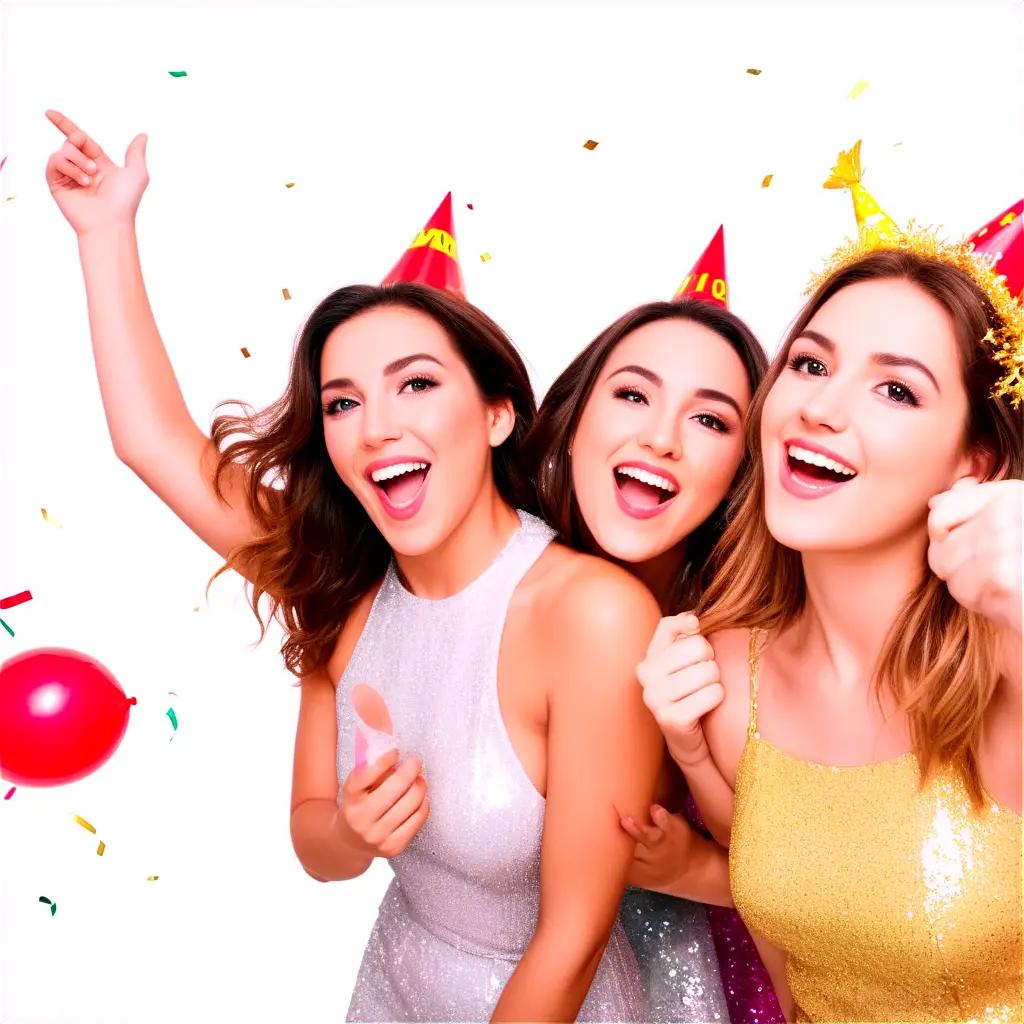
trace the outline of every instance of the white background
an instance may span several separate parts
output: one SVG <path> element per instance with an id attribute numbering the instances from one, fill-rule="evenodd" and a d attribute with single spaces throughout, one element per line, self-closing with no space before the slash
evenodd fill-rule
<path id="1" fill-rule="evenodd" d="M 118 753 L 90 779 L 50 790 L 21 787 L 0 806 L 0 1020 L 11 1022 L 341 1021 L 388 868 L 380 863 L 360 880 L 322 886 L 305 875 L 289 847 L 288 806 L 296 692 L 280 662 L 276 629 L 261 646 L 237 576 L 221 578 L 205 603 L 202 587 L 219 563 L 112 454 L 95 379 L 75 239 L 46 191 L 42 169 L 61 137 L 42 115 L 47 106 L 67 112 L 119 160 L 136 132 L 148 131 L 151 182 L 137 220 L 150 298 L 191 411 L 205 428 L 217 400 L 240 396 L 262 406 L 278 396 L 302 319 L 330 289 L 383 277 L 447 190 L 454 190 L 457 237 L 470 298 L 506 328 L 527 357 L 539 393 L 596 331 L 635 303 L 670 296 L 720 222 L 725 222 L 731 301 L 772 351 L 797 308 L 809 273 L 855 225 L 849 195 L 820 188 L 839 151 L 861 138 L 867 186 L 888 214 L 971 232 L 1020 197 L 1023 161 L 1020 2 L 618 3 L 69 4 L 22 2 L 3 5 L 0 224 L 4 233 L 3 467 L 1 596 L 31 588 L 34 601 L 1 614 L 17 635 L 0 632 L 0 659 L 40 645 L 79 648 L 104 662 L 138 703 Z M 72 821 L 77 813 L 98 827 L 94 837 Z M 174 736 L 166 710 L 173 705 L 181 727 Z"/>

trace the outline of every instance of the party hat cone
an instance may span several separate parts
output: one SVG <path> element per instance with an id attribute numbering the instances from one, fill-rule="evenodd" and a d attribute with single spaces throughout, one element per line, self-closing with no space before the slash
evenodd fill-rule
<path id="1" fill-rule="evenodd" d="M 429 285 L 465 298 L 465 292 L 454 233 L 451 196 L 449 192 L 390 272 L 382 281 L 382 285 L 402 281 L 410 281 Z"/>
<path id="2" fill-rule="evenodd" d="M 824 187 L 832 189 L 847 188 L 851 191 L 856 218 L 862 235 L 871 235 L 880 240 L 895 240 L 901 234 L 895 223 L 880 207 L 861 182 L 863 172 L 860 165 L 860 150 L 861 140 L 857 140 L 851 150 L 840 152 L 830 178 L 824 183 Z"/>
<path id="3" fill-rule="evenodd" d="M 673 300 L 692 298 L 705 300 L 726 309 L 728 291 L 726 273 L 723 226 L 720 226 L 711 241 L 698 259 L 673 296 Z"/>
<path id="4" fill-rule="evenodd" d="M 974 251 L 992 256 L 995 260 L 993 267 L 995 273 L 1004 276 L 1006 285 L 1011 295 L 1020 295 L 1024 289 L 1024 199 L 1019 201 L 993 219 L 968 239 L 974 246 Z"/>

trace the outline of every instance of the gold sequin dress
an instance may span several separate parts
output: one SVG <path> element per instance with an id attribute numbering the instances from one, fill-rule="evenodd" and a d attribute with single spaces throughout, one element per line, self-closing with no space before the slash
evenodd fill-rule
<path id="1" fill-rule="evenodd" d="M 852 767 L 834 767 L 801 760 L 778 749 L 759 735 L 757 719 L 757 667 L 760 639 L 755 630 L 750 641 L 751 707 L 747 738 L 737 771 L 729 864 L 734 903 L 748 926 L 787 953 L 787 977 L 801 1022 L 968 1022 L 1006 1024 L 1022 1022 L 1021 817 L 989 799 L 980 813 L 974 814 L 964 786 L 952 771 L 943 771 L 920 791 L 917 757 L 911 752 L 887 761 Z"/>

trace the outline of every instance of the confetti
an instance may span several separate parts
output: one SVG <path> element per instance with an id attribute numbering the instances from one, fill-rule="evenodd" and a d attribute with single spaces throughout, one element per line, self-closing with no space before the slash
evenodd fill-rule
<path id="1" fill-rule="evenodd" d="M 178 722 L 173 707 L 167 710 L 166 714 L 170 720 L 174 730 L 177 731 L 178 726 Z"/>
<path id="2" fill-rule="evenodd" d="M 100 841 L 97 850 L 97 856 L 103 856 L 105 849 L 105 843 L 102 841 Z"/>
<path id="3" fill-rule="evenodd" d="M 6 162 L 7 157 L 5 155 L 1 161 L 0 159 L 0 170 L 1 172 Z"/>
<path id="4" fill-rule="evenodd" d="M 50 905 L 51 909 L 51 916 L 55 915 L 57 907 L 55 903 L 46 897 L 44 896 L 39 897 L 39 902 Z"/>
<path id="5" fill-rule="evenodd" d="M 848 98 L 855 99 L 860 95 L 868 88 L 869 84 L 867 81 L 861 80 L 856 83 L 848 95 Z"/>
<path id="6" fill-rule="evenodd" d="M 178 78 L 187 76 L 187 71 L 172 71 L 168 73 L 173 77 Z"/>
<path id="7" fill-rule="evenodd" d="M 289 289 L 285 287 L 286 288 L 282 288 L 282 293 L 285 300 L 291 300 L 291 295 Z"/>
<path id="8" fill-rule="evenodd" d="M 33 599 L 30 591 L 26 590 L 17 594 L 1 599 L 0 600 L 0 609 L 7 609 L 27 602 Z"/>
<path id="9" fill-rule="evenodd" d="M 5 202 L 12 202 L 16 199 L 16 195 L 12 195 L 5 198 Z"/>
<path id="10" fill-rule="evenodd" d="M 767 174 L 763 179 L 761 185 L 762 188 L 767 188 L 770 184 L 773 178 L 773 174 Z"/>
<path id="11" fill-rule="evenodd" d="M 755 76 L 759 76 L 763 70 L 754 68 L 749 68 L 745 70 L 747 74 Z"/>
<path id="12" fill-rule="evenodd" d="M 467 209 L 472 210 L 474 210 L 474 207 L 472 203 L 467 203 Z"/>
<path id="13" fill-rule="evenodd" d="M 596 149 L 599 144 L 597 141 L 590 139 L 583 144 L 583 148 L 590 150 Z"/>
<path id="14" fill-rule="evenodd" d="M 481 254 L 480 259 L 483 263 L 491 260 L 491 256 L 489 252 L 485 252 Z"/>
<path id="15" fill-rule="evenodd" d="M 15 636 L 14 632 L 8 624 L 2 619 L 0 619 L 0 625 L 2 625 L 5 630 L 9 633 L 11 637 Z"/>
<path id="16" fill-rule="evenodd" d="M 5 800 L 9 800 L 13 795 L 17 787 L 12 787 L 7 793 L 4 798 Z"/>
<path id="17" fill-rule="evenodd" d="M 244 357 L 245 358 L 250 358 L 250 353 L 246 347 L 242 347 L 240 350 Z"/>
<path id="18" fill-rule="evenodd" d="M 96 834 L 96 830 L 94 826 L 79 816 L 75 815 L 74 817 L 76 822 L 94 834 Z"/>
<path id="19" fill-rule="evenodd" d="M 159 875 L 155 875 L 151 876 L 147 876 L 147 881 L 155 881 L 159 879 Z"/>
<path id="20" fill-rule="evenodd" d="M 61 523 L 54 517 L 47 512 L 46 508 L 41 508 L 41 513 L 45 521 L 58 528 L 63 528 Z"/>
<path id="21" fill-rule="evenodd" d="M 287 188 L 292 188 L 295 186 L 295 182 L 289 182 L 285 184 L 286 189 Z"/>

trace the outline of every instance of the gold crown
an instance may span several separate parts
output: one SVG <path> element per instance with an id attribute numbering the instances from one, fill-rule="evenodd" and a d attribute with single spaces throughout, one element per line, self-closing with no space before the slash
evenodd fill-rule
<path id="1" fill-rule="evenodd" d="M 872 252 L 882 250 L 909 252 L 954 266 L 971 278 L 988 297 L 999 322 L 991 326 L 980 342 L 993 360 L 1003 368 L 1004 373 L 992 390 L 991 397 L 995 399 L 1007 396 L 1012 408 L 1017 410 L 1024 399 L 1024 310 L 1019 299 L 1010 294 L 1003 275 L 995 273 L 995 256 L 974 252 L 974 244 L 967 240 L 952 242 L 940 239 L 934 229 L 917 226 L 912 220 L 905 231 L 897 237 L 881 237 L 870 230 L 864 231 L 857 240 L 846 240 L 826 262 L 822 271 L 813 275 L 806 291 L 810 293 L 834 273 Z"/>

